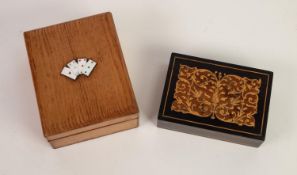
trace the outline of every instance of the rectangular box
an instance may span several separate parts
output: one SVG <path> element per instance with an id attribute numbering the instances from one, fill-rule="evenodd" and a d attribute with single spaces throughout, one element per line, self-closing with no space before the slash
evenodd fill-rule
<path id="1" fill-rule="evenodd" d="M 159 127 L 168 129 L 227 141 L 256 147 L 260 145 L 265 139 L 272 82 L 273 73 L 269 71 L 246 67 L 212 60 L 173 53 L 171 57 L 159 112 L 158 123 Z"/>
<path id="2" fill-rule="evenodd" d="M 111 13 L 104 13 L 47 27 L 25 32 L 24 35 L 34 83 L 44 136 L 45 136 L 54 148 L 56 148 L 101 136 L 136 127 L 138 126 L 138 108 L 125 63 Z M 90 74 L 86 73 L 78 76 L 75 80 L 61 74 L 64 67 L 68 70 L 71 61 L 80 59 L 85 58 L 95 61 L 96 65 Z"/>

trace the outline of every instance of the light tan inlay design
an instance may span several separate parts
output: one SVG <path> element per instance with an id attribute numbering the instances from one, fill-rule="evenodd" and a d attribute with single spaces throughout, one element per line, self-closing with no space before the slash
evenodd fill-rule
<path id="1" fill-rule="evenodd" d="M 200 69 L 196 67 L 191 67 L 184 65 L 180 65 L 180 67 L 174 95 L 174 100 L 171 106 L 171 110 L 187 114 L 191 114 L 200 117 L 210 117 L 214 120 L 216 118 L 224 122 L 232 123 L 243 126 L 255 127 L 255 120 L 254 116 L 257 112 L 258 104 L 258 95 L 260 91 L 261 79 L 251 79 L 230 74 L 224 74 L 220 72 L 215 72 L 205 69 Z"/>

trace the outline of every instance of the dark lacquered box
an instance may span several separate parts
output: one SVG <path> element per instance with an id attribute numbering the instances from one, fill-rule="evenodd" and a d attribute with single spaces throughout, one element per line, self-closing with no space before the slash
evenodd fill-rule
<path id="1" fill-rule="evenodd" d="M 164 89 L 158 117 L 158 127 L 198 135 L 251 146 L 258 147 L 265 139 L 272 82 L 273 72 L 242 66 L 201 58 L 173 53 L 171 57 Z"/>

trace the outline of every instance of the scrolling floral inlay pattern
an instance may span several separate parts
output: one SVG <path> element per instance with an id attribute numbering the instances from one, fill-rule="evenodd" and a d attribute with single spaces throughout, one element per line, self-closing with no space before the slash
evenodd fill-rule
<path id="1" fill-rule="evenodd" d="M 253 115 L 257 113 L 258 101 L 258 95 L 260 91 L 261 79 L 251 79 L 230 74 L 223 74 L 219 72 L 215 72 L 205 69 L 199 69 L 196 67 L 191 67 L 184 65 L 180 65 L 180 67 L 174 95 L 174 100 L 171 107 L 171 110 L 206 118 L 211 117 L 212 119 L 216 118 L 224 122 L 232 123 L 243 126 L 255 127 L 255 119 Z"/>

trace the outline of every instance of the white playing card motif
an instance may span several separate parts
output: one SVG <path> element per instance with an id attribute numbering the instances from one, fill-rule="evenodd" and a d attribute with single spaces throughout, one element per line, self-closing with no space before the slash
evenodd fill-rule
<path id="1" fill-rule="evenodd" d="M 66 66 L 62 69 L 61 74 L 71 79 L 76 80 L 76 78 L 80 75 L 84 75 L 89 76 L 96 65 L 96 62 L 90 59 L 84 58 L 79 58 L 75 60 L 73 60 L 66 65 L 68 66 Z"/>
<path id="2" fill-rule="evenodd" d="M 89 76 L 91 72 L 94 68 L 96 64 L 94 61 L 90 60 L 88 60 L 88 61 L 85 65 L 83 71 L 82 69 L 82 74 L 87 75 L 85 76 Z"/>

